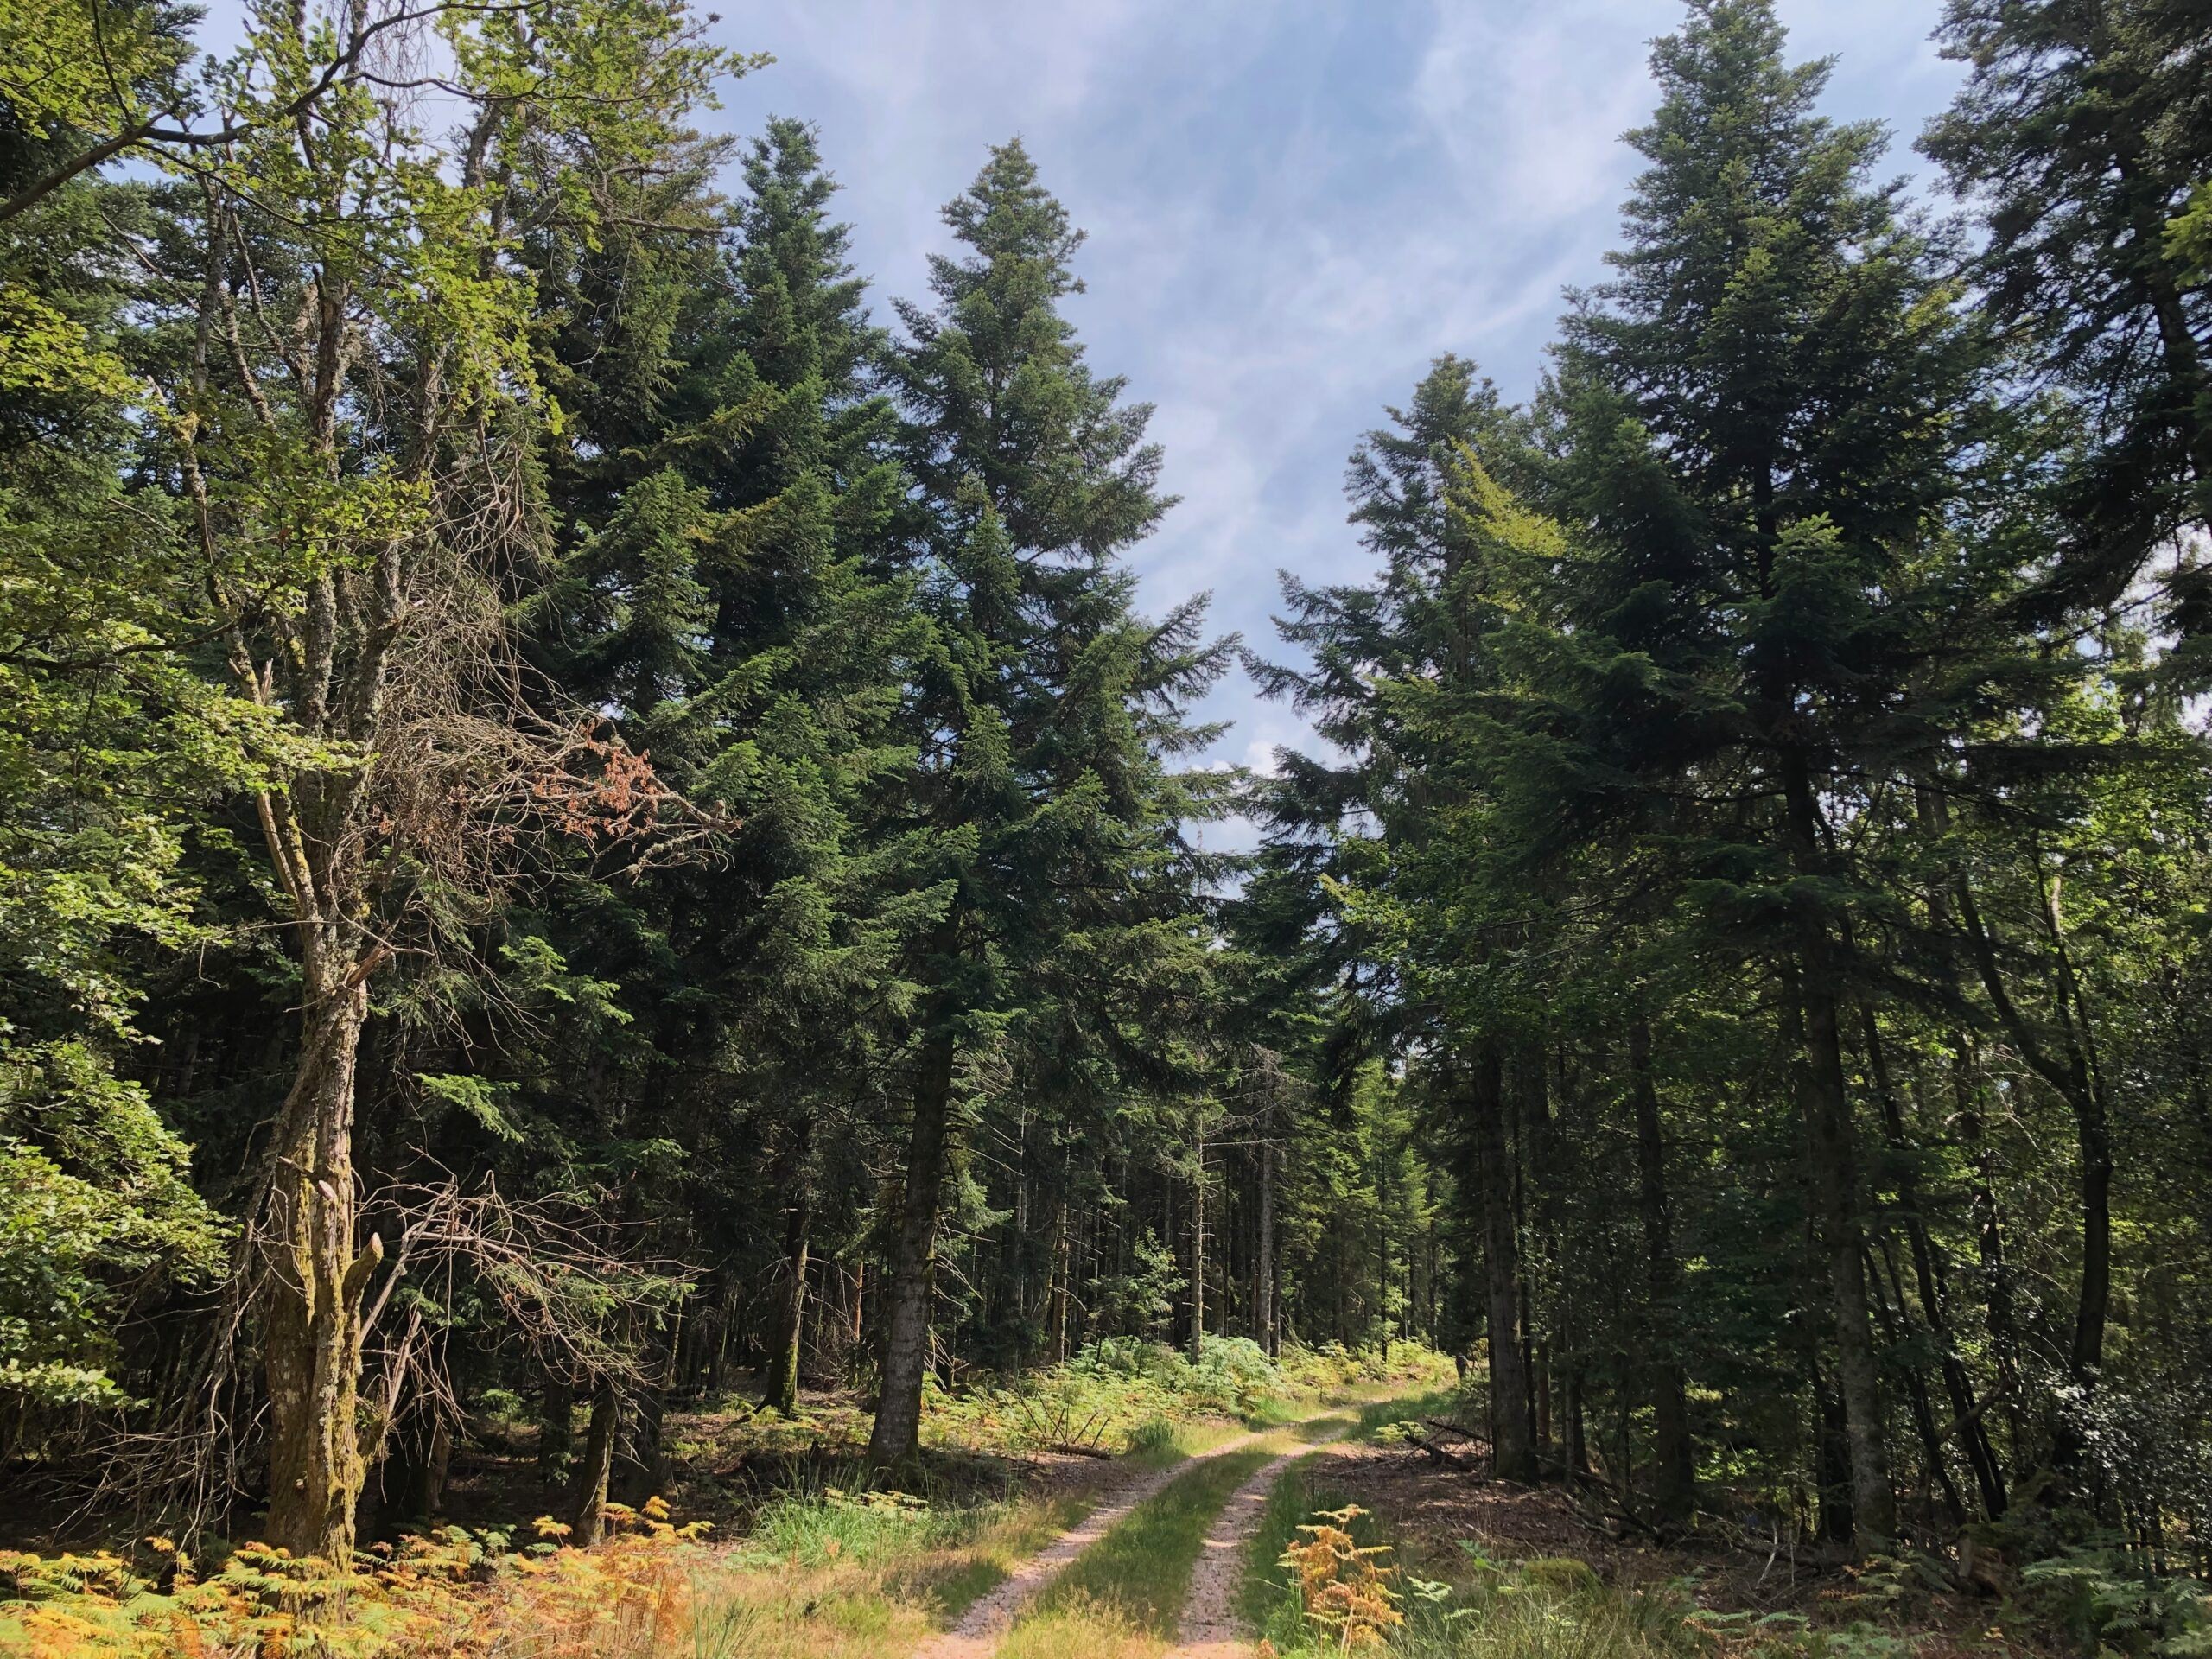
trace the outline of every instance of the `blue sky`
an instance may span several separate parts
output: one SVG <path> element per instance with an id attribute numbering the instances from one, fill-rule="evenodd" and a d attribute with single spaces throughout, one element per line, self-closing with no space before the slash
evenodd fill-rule
<path id="1" fill-rule="evenodd" d="M 1650 111 L 1647 44 L 1682 16 L 1673 0 L 753 0 L 712 25 L 715 42 L 777 60 L 731 87 L 702 125 L 750 136 L 773 113 L 815 122 L 880 319 L 893 296 L 923 296 L 926 254 L 949 246 L 939 208 L 975 175 L 990 144 L 1019 134 L 1089 238 L 1077 264 L 1089 291 L 1070 302 L 1097 372 L 1126 375 L 1132 397 L 1152 402 L 1177 509 L 1134 556 L 1148 611 L 1210 591 L 1215 626 L 1267 650 L 1281 569 L 1318 582 L 1356 578 L 1366 562 L 1345 520 L 1340 483 L 1349 449 L 1446 350 L 1474 358 L 1515 402 L 1533 389 L 1565 287 L 1599 282 L 1636 158 L 1618 137 Z M 1919 173 L 1910 141 L 1961 79 L 1928 41 L 1942 0 L 1777 0 L 1796 57 L 1835 57 L 1826 112 L 1890 124 L 1894 173 Z M 1237 672 L 1202 712 L 1235 723 L 1211 758 L 1261 766 L 1308 736 L 1294 711 L 1261 701 Z M 240 30 L 238 0 L 213 0 L 201 43 L 226 48 Z M 1241 844 L 1249 831 L 1231 826 L 1209 838 Z"/>
<path id="2" fill-rule="evenodd" d="M 1078 264 L 1089 291 L 1071 302 L 1096 371 L 1128 375 L 1133 396 L 1154 403 L 1169 486 L 1183 501 L 1135 557 L 1148 610 L 1210 589 L 1217 626 L 1269 645 L 1277 570 L 1341 580 L 1363 568 L 1339 491 L 1351 443 L 1446 349 L 1474 357 L 1516 401 L 1534 385 L 1565 285 L 1598 281 L 1635 160 L 1618 137 L 1649 110 L 1646 45 L 1681 16 L 1663 0 L 1086 0 L 1086 3 L 766 0 L 715 24 L 717 41 L 776 54 L 777 63 L 730 89 L 713 124 L 750 133 L 772 112 L 815 121 L 879 309 L 923 290 L 925 253 L 947 245 L 938 209 L 976 173 L 988 144 L 1019 133 L 1090 239 Z M 1914 170 L 1910 139 L 1949 96 L 1958 74 L 1928 43 L 1937 0 L 1781 0 L 1796 55 L 1836 55 L 1828 113 L 1885 118 L 1897 131 L 1894 170 Z M 1208 713 L 1236 722 L 1216 758 L 1264 765 L 1275 745 L 1302 741 L 1295 714 L 1257 699 L 1240 673 L 1217 693 Z"/>

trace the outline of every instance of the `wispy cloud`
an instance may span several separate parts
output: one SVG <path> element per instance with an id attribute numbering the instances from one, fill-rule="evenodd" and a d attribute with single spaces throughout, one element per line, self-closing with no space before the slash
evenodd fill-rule
<path id="1" fill-rule="evenodd" d="M 774 53 L 777 64 L 734 87 L 714 124 L 749 133 L 772 111 L 814 119 L 842 182 L 860 263 L 882 300 L 922 290 L 927 254 L 945 245 L 938 207 L 975 174 L 988 144 L 1020 133 L 1091 239 L 1080 261 L 1090 291 L 1073 303 L 1096 365 L 1154 404 L 1179 508 L 1136 557 L 1153 609 L 1211 589 L 1217 623 L 1265 647 L 1280 568 L 1316 581 L 1351 579 L 1365 564 L 1340 499 L 1344 459 L 1356 439 L 1446 349 L 1475 356 L 1515 397 L 1532 387 L 1566 284 L 1595 282 L 1635 161 L 1618 137 L 1649 114 L 1648 42 L 1682 15 L 1662 0 L 1089 0 L 1075 5 L 1020 0 L 770 0 L 733 11 L 715 30 L 727 44 Z M 1797 52 L 1839 58 L 1828 108 L 1839 117 L 1882 116 L 1900 129 L 1899 169 L 1923 121 L 1946 101 L 1957 74 L 1927 43 L 1938 0 L 1782 0 Z M 1259 764 L 1302 729 L 1292 711 L 1258 703 L 1240 676 L 1205 712 L 1237 721 L 1214 758 Z M 234 35 L 238 0 L 216 0 L 210 29 Z"/>

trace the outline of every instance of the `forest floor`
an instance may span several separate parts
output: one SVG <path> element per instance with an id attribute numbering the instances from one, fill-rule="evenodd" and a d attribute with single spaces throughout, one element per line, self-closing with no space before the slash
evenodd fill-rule
<path id="1" fill-rule="evenodd" d="M 1244 1554 L 1239 1641 L 1175 1649 L 1169 1659 L 1246 1659 L 1263 1635 L 1269 1652 L 1287 1656 L 1337 1650 L 1337 1638 L 1307 1616 L 1277 1558 L 1306 1525 L 1338 1518 L 1392 1574 L 1404 1624 L 1387 1631 L 1387 1649 L 1405 1654 L 1484 1659 L 1658 1659 L 1672 1655 L 1823 1656 L 1830 1659 L 2037 1659 L 2058 1650 L 2002 1626 L 1995 1601 L 1898 1585 L 1896 1574 L 1858 1572 L 1840 1561 L 1712 1547 L 1664 1546 L 1628 1535 L 1559 1484 L 1525 1486 L 1488 1478 L 1472 1436 L 1457 1444 L 1434 1429 L 1434 1401 L 1416 1414 L 1421 1438 L 1448 1453 L 1441 1458 L 1402 1438 L 1370 1410 L 1360 1433 L 1283 1471 Z"/>
<path id="2" fill-rule="evenodd" d="M 867 1415 L 845 1395 L 812 1395 L 791 1420 L 740 1409 L 672 1414 L 665 1426 L 670 1507 L 712 1528 L 678 1530 L 658 1497 L 601 1548 L 488 1558 L 486 1546 L 520 1551 L 533 1515 L 558 1508 L 559 1491 L 539 1477 L 528 1430 L 486 1423 L 454 1464 L 441 1524 L 346 1586 L 359 1623 L 388 1634 L 344 1650 L 415 1659 L 457 1652 L 574 1653 L 632 1659 L 682 1652 L 709 1659 L 1238 1659 L 1342 1652 L 1369 1629 L 1374 1651 L 1418 1659 L 2018 1659 L 2044 1652 L 1999 1628 L 1996 1605 L 1780 1553 L 1656 1546 L 1611 1525 L 1591 1496 L 1488 1479 L 1474 1436 L 1454 1439 L 1435 1426 L 1453 1409 L 1446 1371 L 1356 1378 L 1257 1402 L 1243 1421 L 1186 1412 L 1129 1436 L 1133 1448 L 1109 1458 L 1039 1445 L 1039 1421 L 988 1397 L 970 1397 L 937 1413 L 914 1493 L 865 1492 L 858 1477 Z M 0 1653 L 79 1656 L 324 1651 L 298 1641 L 294 1612 L 326 1592 L 284 1577 L 296 1570 L 246 1545 L 194 1590 L 157 1592 L 130 1557 L 0 1557 L 0 1570 L 74 1588 L 35 1602 L 0 1603 Z M 1284 1553 L 1334 1535 L 1342 1556 L 1295 1585 Z M 148 1631 L 172 1628 L 181 1644 L 147 1646 Z"/>

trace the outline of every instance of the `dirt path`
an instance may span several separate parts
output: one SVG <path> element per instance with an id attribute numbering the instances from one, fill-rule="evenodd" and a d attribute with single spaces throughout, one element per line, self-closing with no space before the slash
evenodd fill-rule
<path id="1" fill-rule="evenodd" d="M 936 1635 L 917 1649 L 913 1659 L 988 1659 L 1009 1630 L 1019 1610 L 1080 1554 L 1142 1503 L 1200 1464 L 1245 1449 L 1259 1440 L 1283 1431 L 1279 1427 L 1243 1433 L 1162 1469 L 1144 1472 L 1109 1491 L 1085 1519 L 1040 1551 L 1017 1564 L 998 1586 L 972 1605 L 951 1630 Z"/>
<path id="2" fill-rule="evenodd" d="M 1348 1421 L 1337 1433 L 1282 1455 L 1266 1465 L 1229 1497 L 1202 1546 L 1179 1624 L 1176 1644 L 1163 1659 L 1249 1659 L 1252 1641 L 1235 1608 L 1245 1576 L 1246 1554 L 1260 1526 L 1273 1487 L 1294 1464 L 1325 1452 L 1355 1426 Z"/>

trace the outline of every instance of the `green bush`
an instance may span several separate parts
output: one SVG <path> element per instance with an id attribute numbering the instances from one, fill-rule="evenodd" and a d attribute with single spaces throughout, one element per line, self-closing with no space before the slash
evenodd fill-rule
<path id="1" fill-rule="evenodd" d="M 2081 1644 L 2084 1651 L 2173 1659 L 2212 1654 L 2212 1587 L 2195 1578 L 2152 1575 L 2136 1569 L 2116 1551 L 2078 1548 L 2028 1565 L 2021 1573 L 2021 1598 L 2032 1617 Z"/>

